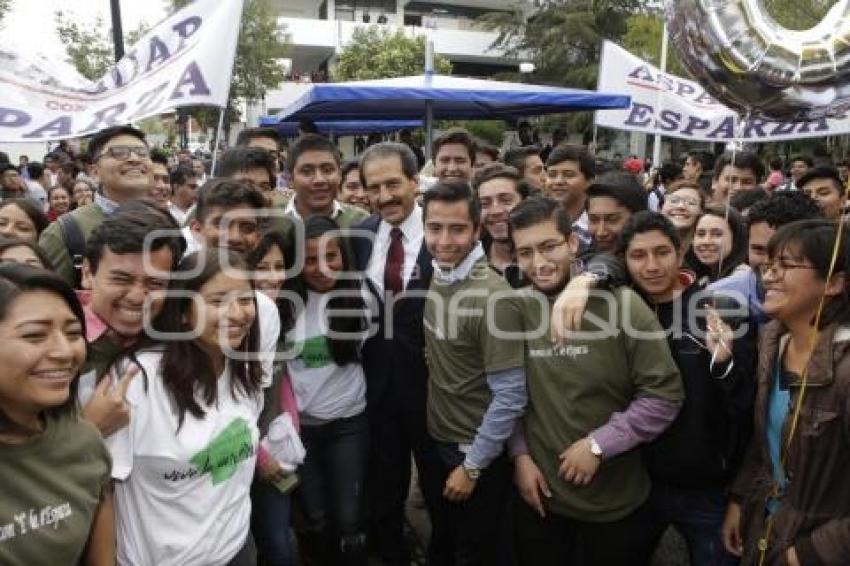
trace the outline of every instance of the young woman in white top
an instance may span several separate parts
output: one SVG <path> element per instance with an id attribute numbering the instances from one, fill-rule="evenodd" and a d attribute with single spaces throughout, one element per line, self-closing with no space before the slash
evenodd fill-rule
<path id="1" fill-rule="evenodd" d="M 359 356 L 366 320 L 356 312 L 364 310 L 360 280 L 351 277 L 354 269 L 350 254 L 335 222 L 327 217 L 313 216 L 305 222 L 304 266 L 301 274 L 287 284 L 303 297 L 303 308 L 295 310 L 294 325 L 282 324 L 282 332 L 286 331 L 287 349 L 295 356 L 287 364 L 300 413 L 301 438 L 306 449 L 306 459 L 299 471 L 300 485 L 296 493 L 307 520 L 307 534 L 301 545 L 301 550 L 320 564 L 333 565 L 366 565 L 366 537 L 363 511 L 369 438 L 365 409 L 366 383 Z"/>
<path id="2" fill-rule="evenodd" d="M 250 486 L 254 473 L 258 437 L 257 420 L 262 407 L 262 369 L 256 357 L 259 341 L 256 298 L 242 257 L 217 248 L 184 257 L 175 273 L 161 314 L 155 322 L 151 337 L 161 341 L 141 348 L 125 364 L 138 364 L 143 372 L 130 385 L 126 397 L 132 413 L 130 425 L 107 439 L 114 461 L 119 564 L 146 566 L 240 565 L 249 563 Z"/>

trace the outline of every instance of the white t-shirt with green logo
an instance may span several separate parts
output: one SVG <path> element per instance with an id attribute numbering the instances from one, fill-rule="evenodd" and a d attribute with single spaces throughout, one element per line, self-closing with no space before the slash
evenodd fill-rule
<path id="1" fill-rule="evenodd" d="M 332 359 L 326 336 L 327 325 L 322 295 L 308 290 L 306 306 L 297 318 L 294 327 L 286 336 L 287 349 L 298 353 L 295 358 L 287 362 L 287 366 L 300 413 L 319 420 L 331 420 L 356 416 L 365 410 L 366 383 L 362 365 L 358 363 L 350 363 L 340 367 Z"/>
<path id="2" fill-rule="evenodd" d="M 106 439 L 113 459 L 112 477 L 117 480 L 115 490 L 117 550 L 119 564 L 138 566 L 195 566 L 228 563 L 244 545 L 249 531 L 251 505 L 249 491 L 254 472 L 259 433 L 256 423 L 262 407 L 262 396 L 232 395 L 230 371 L 226 370 L 218 379 L 218 401 L 211 406 L 201 403 L 207 414 L 199 420 L 187 412 L 179 432 L 177 414 L 170 396 L 164 387 L 159 369 L 162 354 L 158 352 L 142 352 L 137 358 L 148 377 L 146 381 L 141 372 L 133 381 L 126 396 L 132 412 L 131 425 Z"/>

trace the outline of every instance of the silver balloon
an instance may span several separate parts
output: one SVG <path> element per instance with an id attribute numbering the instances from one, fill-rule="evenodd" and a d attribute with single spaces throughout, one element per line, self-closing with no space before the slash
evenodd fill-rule
<path id="1" fill-rule="evenodd" d="M 783 28 L 769 15 L 760 0 L 666 0 L 666 15 L 671 40 L 677 48 L 684 64 L 697 81 L 713 96 L 724 104 L 745 115 L 749 114 L 777 120 L 812 120 L 827 116 L 843 115 L 850 107 L 850 0 L 839 0 L 818 25 L 808 30 L 796 31 Z"/>

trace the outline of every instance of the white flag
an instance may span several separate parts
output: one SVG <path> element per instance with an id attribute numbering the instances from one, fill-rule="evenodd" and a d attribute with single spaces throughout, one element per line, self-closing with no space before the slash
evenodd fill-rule
<path id="1" fill-rule="evenodd" d="M 88 135 L 107 127 L 126 123 L 186 106 L 206 105 L 224 107 L 227 101 L 239 30 L 243 0 L 197 0 L 164 20 L 140 39 L 125 56 L 98 81 L 88 81 L 68 63 L 52 61 L 36 54 L 22 53 L 0 46 L 0 141 L 44 141 Z"/>
<path id="2" fill-rule="evenodd" d="M 713 98 L 696 82 L 662 72 L 656 67 L 611 42 L 605 42 L 599 72 L 598 90 L 604 92 L 624 92 L 632 96 L 632 105 L 627 109 L 597 111 L 596 126 L 711 142 L 728 142 L 738 139 L 745 142 L 765 142 L 850 133 L 850 118 L 840 117 L 804 122 L 776 122 L 754 117 L 742 125 L 736 113 Z"/>

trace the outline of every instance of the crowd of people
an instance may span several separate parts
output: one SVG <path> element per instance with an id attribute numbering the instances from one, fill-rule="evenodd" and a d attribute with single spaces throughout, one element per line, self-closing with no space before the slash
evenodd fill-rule
<path id="1" fill-rule="evenodd" d="M 344 162 L 330 138 L 305 133 L 283 150 L 275 129 L 247 128 L 210 173 L 187 152 L 169 157 L 152 150 L 141 130 L 117 125 L 90 137 L 83 160 L 62 146 L 39 163 L 2 166 L 0 215 L 0 563 L 126 565 L 410 565 L 412 560 L 438 565 L 647 565 L 671 526 L 685 539 L 690 565 L 840 565 L 850 561 L 850 274 L 845 182 L 838 170 L 795 157 L 789 179 L 751 153 L 693 153 L 644 180 L 641 167 L 600 161 L 584 147 L 558 143 L 544 149 L 529 144 L 503 153 L 456 128 L 434 139 L 425 187 L 422 152 L 408 140 L 370 144 L 356 161 Z M 414 476 L 432 529 L 422 558 L 415 554 L 404 514 Z"/>

